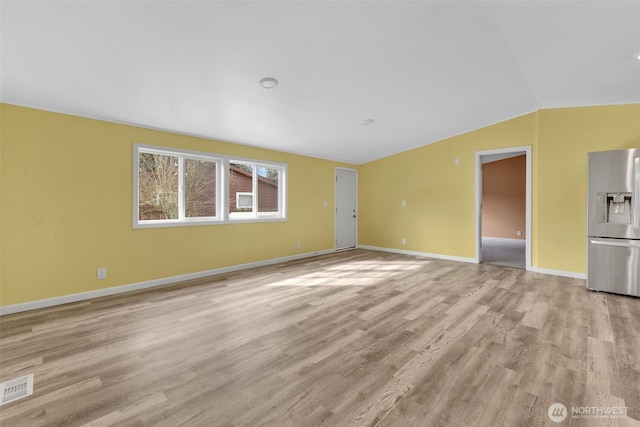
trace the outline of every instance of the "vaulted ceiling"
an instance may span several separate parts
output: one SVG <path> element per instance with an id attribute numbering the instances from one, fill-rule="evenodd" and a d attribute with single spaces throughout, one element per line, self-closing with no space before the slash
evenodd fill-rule
<path id="1" fill-rule="evenodd" d="M 356 164 L 360 164 L 544 108 L 640 102 L 640 23 L 640 1 L 486 1 L 26 1 L 0 1 L 1 44 L 0 97 L 2 102 L 137 125 Z M 265 89 L 258 82 L 266 76 L 278 79 L 277 88 Z"/>

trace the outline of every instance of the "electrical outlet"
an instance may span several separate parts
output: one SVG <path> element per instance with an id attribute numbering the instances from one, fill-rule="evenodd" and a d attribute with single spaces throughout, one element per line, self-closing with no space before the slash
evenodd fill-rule
<path id="1" fill-rule="evenodd" d="M 402 238 L 401 243 L 402 245 L 406 245 L 406 239 L 404 238 Z"/>
<path id="2" fill-rule="evenodd" d="M 296 248 L 299 249 L 301 249 L 301 242 L 298 241 L 296 244 Z"/>
<path id="3" fill-rule="evenodd" d="M 105 268 L 98 268 L 97 273 L 97 279 L 99 280 L 106 279 L 107 275 L 107 269 Z"/>
<path id="4" fill-rule="evenodd" d="M 522 231 L 521 230 L 517 230 L 517 236 L 522 236 Z"/>

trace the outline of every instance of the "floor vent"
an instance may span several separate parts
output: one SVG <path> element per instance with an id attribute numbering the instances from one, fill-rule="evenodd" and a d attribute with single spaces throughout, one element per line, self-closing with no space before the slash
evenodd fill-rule
<path id="1" fill-rule="evenodd" d="M 0 404 L 0 406 L 33 395 L 33 373 L 25 376 L 0 384 L 0 389 L 2 393 Z"/>

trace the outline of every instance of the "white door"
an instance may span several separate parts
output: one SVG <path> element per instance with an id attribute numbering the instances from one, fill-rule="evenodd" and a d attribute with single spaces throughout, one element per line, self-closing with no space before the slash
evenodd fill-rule
<path id="1" fill-rule="evenodd" d="M 336 168 L 335 201 L 336 210 L 335 223 L 335 245 L 336 249 L 343 249 L 355 247 L 357 243 L 357 171 L 353 170 Z"/>

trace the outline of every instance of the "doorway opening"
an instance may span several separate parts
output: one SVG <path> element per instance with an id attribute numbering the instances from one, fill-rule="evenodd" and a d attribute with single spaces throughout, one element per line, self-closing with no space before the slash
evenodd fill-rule
<path id="1" fill-rule="evenodd" d="M 530 146 L 476 152 L 476 262 L 531 270 L 531 151 Z"/>

